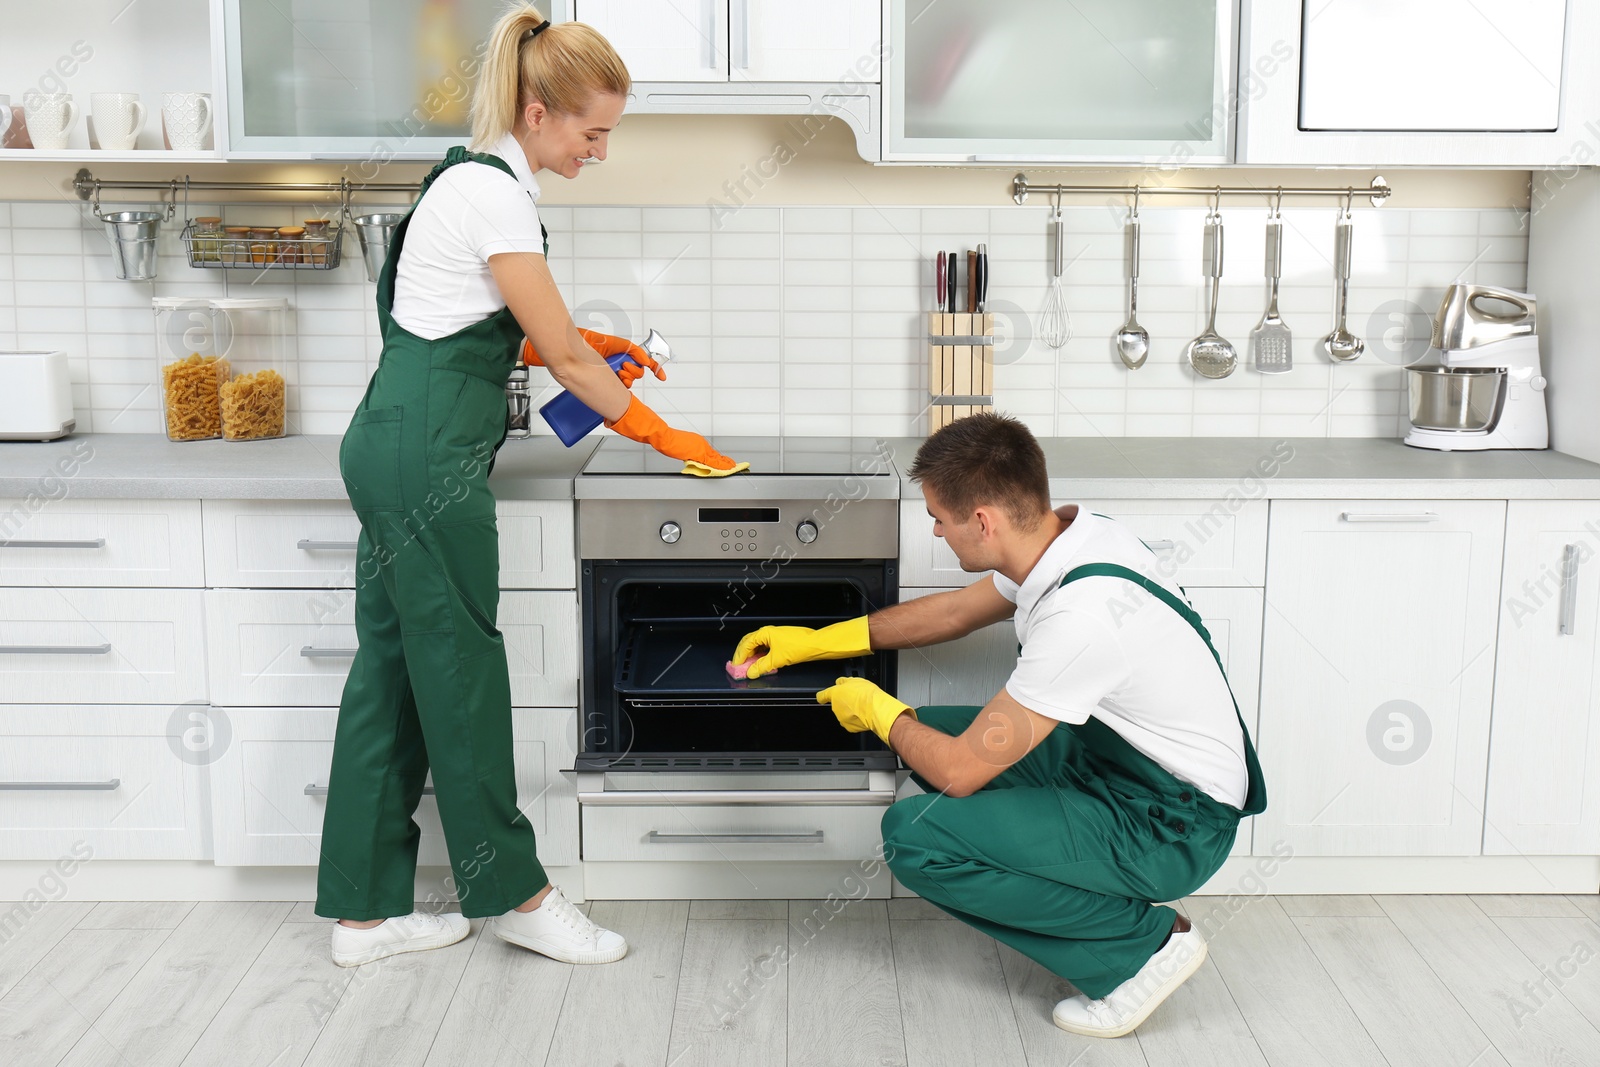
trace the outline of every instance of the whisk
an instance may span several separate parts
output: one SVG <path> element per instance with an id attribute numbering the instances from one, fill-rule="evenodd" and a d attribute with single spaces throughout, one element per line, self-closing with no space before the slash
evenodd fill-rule
<path id="1" fill-rule="evenodd" d="M 1071 320 L 1065 304 L 1061 278 L 1064 268 L 1065 235 L 1060 203 L 1059 192 L 1055 198 L 1051 219 L 1054 232 L 1054 247 L 1053 278 L 1040 316 L 1039 331 L 1041 340 L 1052 349 L 1061 349 L 1071 339 Z"/>

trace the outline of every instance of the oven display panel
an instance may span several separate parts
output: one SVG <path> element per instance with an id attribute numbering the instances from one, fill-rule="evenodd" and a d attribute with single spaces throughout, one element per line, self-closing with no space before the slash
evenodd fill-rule
<path id="1" fill-rule="evenodd" d="M 698 521 L 703 524 L 724 525 L 731 523 L 781 523 L 780 509 L 768 507 L 703 507 L 698 509 Z"/>

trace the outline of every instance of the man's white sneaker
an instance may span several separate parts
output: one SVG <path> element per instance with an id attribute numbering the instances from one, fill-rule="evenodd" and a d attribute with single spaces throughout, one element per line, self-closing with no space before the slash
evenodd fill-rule
<path id="1" fill-rule="evenodd" d="M 622 959 L 627 951 L 626 941 L 621 935 L 598 926 L 563 896 L 559 887 L 553 887 L 538 907 L 529 912 L 509 911 L 495 919 L 495 933 L 502 940 L 564 962 L 575 964 L 596 964 L 613 962 Z"/>
<path id="2" fill-rule="evenodd" d="M 1057 1026 L 1070 1032 L 1097 1037 L 1118 1037 L 1133 1031 L 1175 990 L 1200 967 L 1207 955 L 1206 942 L 1192 925 L 1189 930 L 1173 934 L 1164 946 L 1154 954 L 1138 972 L 1103 998 L 1093 999 L 1080 995 L 1060 1001 L 1054 1008 L 1053 1019 Z"/>
<path id="3" fill-rule="evenodd" d="M 440 913 L 414 912 L 407 915 L 387 918 L 377 926 L 366 929 L 354 928 L 335 922 L 332 937 L 332 958 L 337 965 L 347 967 L 356 966 L 401 953 L 444 947 L 460 941 L 470 933 L 470 921 L 460 913 Z"/>

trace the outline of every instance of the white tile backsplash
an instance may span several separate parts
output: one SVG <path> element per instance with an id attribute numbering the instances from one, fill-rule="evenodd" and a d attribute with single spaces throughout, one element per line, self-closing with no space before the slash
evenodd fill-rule
<path id="1" fill-rule="evenodd" d="M 1126 316 L 1125 209 L 1085 204 L 1064 207 L 1067 267 L 1062 278 L 1072 337 L 1057 351 L 1037 339 L 1039 315 L 1049 291 L 1052 244 L 1046 207 L 750 207 L 714 214 L 710 207 L 550 206 L 541 213 L 551 235 L 551 269 L 580 326 L 639 336 L 654 326 L 674 344 L 666 384 L 646 378 L 639 391 L 671 421 L 707 434 L 917 435 L 926 432 L 926 316 L 932 305 L 933 252 L 959 251 L 964 293 L 965 249 L 986 242 L 990 256 L 990 308 L 996 315 L 996 402 L 1041 434 L 1394 436 L 1404 428 L 1405 395 L 1399 355 L 1409 329 L 1424 329 L 1445 288 L 1457 279 L 1522 288 L 1526 282 L 1527 237 L 1518 213 L 1504 208 L 1356 210 L 1349 317 L 1368 350 L 1356 364 L 1331 366 L 1319 345 L 1333 318 L 1332 208 L 1286 208 L 1281 310 L 1294 333 L 1292 372 L 1265 376 L 1250 368 L 1248 336 L 1265 309 L 1264 209 L 1225 206 L 1225 269 L 1217 327 L 1239 349 L 1240 369 L 1223 381 L 1200 380 L 1181 363 L 1184 345 L 1202 329 L 1206 306 L 1200 266 L 1203 207 L 1144 207 L 1138 320 L 1151 332 L 1150 359 L 1136 372 L 1122 367 L 1110 338 Z M 153 296 L 283 295 L 290 300 L 297 428 L 307 433 L 342 433 L 382 350 L 373 298 L 353 233 L 337 271 L 259 274 L 190 268 L 181 254 L 181 220 L 163 227 L 155 282 L 116 281 L 102 230 L 83 204 L 0 203 L 0 347 L 54 347 L 69 353 L 82 428 L 105 432 L 160 432 Z M 229 205 L 227 219 L 291 221 L 325 211 L 321 205 Z M 536 404 L 554 394 L 547 373 L 535 371 Z M 197 204 L 192 215 L 221 211 Z"/>

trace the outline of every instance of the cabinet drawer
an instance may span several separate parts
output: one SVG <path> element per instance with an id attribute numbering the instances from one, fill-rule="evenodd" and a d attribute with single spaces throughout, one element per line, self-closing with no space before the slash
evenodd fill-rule
<path id="1" fill-rule="evenodd" d="M 207 589 L 206 620 L 214 703 L 221 705 L 338 705 L 357 643 L 354 621 L 355 593 L 349 588 L 286 590 Z M 506 591 L 499 597 L 498 624 L 506 643 L 513 704 L 529 706 L 577 706 L 576 593 L 561 591 Z"/>
<path id="2" fill-rule="evenodd" d="M 19 499 L 0 499 L 0 586 L 172 586 L 197 587 L 205 585 L 200 506 L 199 501 L 171 500 L 55 500 L 34 511 Z"/>
<path id="3" fill-rule="evenodd" d="M 0 594 L 0 692 L 8 701 L 58 703 L 172 703 L 206 698 L 202 590 L 60 588 L 12 588 Z"/>
<path id="4" fill-rule="evenodd" d="M 189 724 L 176 722 L 181 712 L 169 706 L 122 706 L 0 705 L 0 854 L 9 859 L 48 860 L 71 854 L 83 859 L 84 844 L 96 859 L 207 859 L 203 830 L 202 782 L 198 761 L 184 751 L 180 738 Z"/>
<path id="5" fill-rule="evenodd" d="M 1106 515 L 1120 522 L 1148 544 L 1178 585 L 1261 587 L 1265 581 L 1267 501 L 1248 501 L 1235 508 L 1217 500 L 1078 500 L 1086 510 Z M 944 540 L 933 535 L 933 524 L 920 500 L 901 503 L 901 583 L 905 586 L 957 586 L 969 584 L 980 575 L 964 572 Z"/>
<path id="6" fill-rule="evenodd" d="M 347 501 L 205 501 L 204 506 L 207 581 L 210 586 L 259 588 L 316 586 L 353 589 L 360 524 Z M 500 586 L 507 589 L 575 588 L 575 568 L 572 503 L 568 501 L 497 501 L 496 508 L 500 561 Z"/>
<path id="7" fill-rule="evenodd" d="M 213 830 L 217 865 L 312 865 L 317 863 L 338 708 L 224 708 L 233 740 L 212 766 Z M 575 709 L 514 708 L 513 741 L 518 805 L 535 831 L 539 860 L 550 867 L 578 862 L 578 812 L 574 785 L 559 771 L 571 767 L 576 753 L 576 713 Z M 450 863 L 430 779 L 414 817 L 422 832 L 418 863 L 443 866 Z M 465 855 L 470 856 L 475 843 L 465 844 Z"/>
<path id="8" fill-rule="evenodd" d="M 881 843 L 880 822 L 886 807 L 877 805 L 792 805 L 788 806 L 643 804 L 629 805 L 583 806 L 583 858 L 587 861 L 702 861 L 725 862 L 789 860 L 859 860 L 874 856 Z"/>

